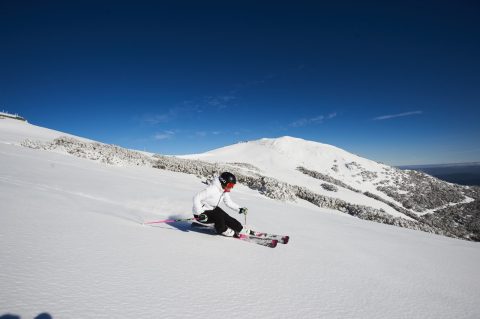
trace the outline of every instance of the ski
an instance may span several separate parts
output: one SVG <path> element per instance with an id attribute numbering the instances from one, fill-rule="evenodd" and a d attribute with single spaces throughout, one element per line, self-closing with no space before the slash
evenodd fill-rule
<path id="1" fill-rule="evenodd" d="M 279 241 L 277 239 L 273 238 L 259 237 L 252 234 L 240 234 L 239 237 L 231 237 L 233 238 L 252 243 L 272 248 L 276 247 Z M 202 224 L 197 222 L 193 222 L 190 227 L 196 230 L 196 231 L 208 233 L 215 233 L 215 230 L 212 224 Z"/>
<path id="2" fill-rule="evenodd" d="M 264 238 L 246 235 L 244 234 L 240 234 L 239 237 L 232 237 L 243 241 L 244 241 L 272 248 L 276 247 L 278 243 L 278 240 L 274 239 Z"/>
<path id="3" fill-rule="evenodd" d="M 250 230 L 248 234 L 244 234 L 250 238 L 257 238 L 267 240 L 275 240 L 278 242 L 276 243 L 287 244 L 289 241 L 289 236 L 285 235 L 280 235 Z M 191 227 L 199 229 L 204 229 L 213 230 L 213 225 L 211 224 L 203 224 L 196 222 L 191 223 Z"/>
<path id="4" fill-rule="evenodd" d="M 283 244 L 287 244 L 289 241 L 289 236 L 285 235 L 280 235 L 268 233 L 260 232 L 252 230 L 250 230 L 249 233 L 252 237 L 253 236 L 261 238 L 275 239 L 278 240 L 279 243 Z"/>

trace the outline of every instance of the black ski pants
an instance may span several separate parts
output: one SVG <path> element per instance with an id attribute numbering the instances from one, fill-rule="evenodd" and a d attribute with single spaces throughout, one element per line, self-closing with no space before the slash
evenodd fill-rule
<path id="1" fill-rule="evenodd" d="M 242 224 L 236 219 L 228 215 L 224 210 L 219 207 L 215 207 L 217 208 L 203 212 L 208 218 L 206 222 L 202 222 L 208 224 L 213 223 L 217 233 L 221 234 L 229 228 L 233 230 L 238 234 L 243 228 Z"/>

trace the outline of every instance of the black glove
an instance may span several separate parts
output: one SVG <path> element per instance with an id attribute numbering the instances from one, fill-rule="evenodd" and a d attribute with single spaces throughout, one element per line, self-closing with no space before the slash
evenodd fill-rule
<path id="1" fill-rule="evenodd" d="M 247 215 L 248 211 L 248 209 L 244 207 L 245 208 L 240 208 L 239 213 L 240 214 L 242 214 Z"/>
<path id="2" fill-rule="evenodd" d="M 200 222 L 204 223 L 208 221 L 208 217 L 207 215 L 202 213 L 203 214 L 200 214 L 197 220 Z"/>

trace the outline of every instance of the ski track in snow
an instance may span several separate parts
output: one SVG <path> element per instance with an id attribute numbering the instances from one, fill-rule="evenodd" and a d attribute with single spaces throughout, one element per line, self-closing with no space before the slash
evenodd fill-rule
<path id="1" fill-rule="evenodd" d="M 0 144 L 0 293 L 0 315 L 10 313 L 29 319 L 47 311 L 54 318 L 322 318 L 480 318 L 479 244 L 361 220 L 314 206 L 307 202 L 285 203 L 272 200 L 239 185 L 232 194 L 234 200 L 249 207 L 248 223 L 260 230 L 291 235 L 291 243 L 271 249 L 225 237 L 204 234 L 191 230 L 187 223 L 164 224 L 153 227 L 141 226 L 141 221 L 167 218 L 171 216 L 190 217 L 191 198 L 205 186 L 194 176 L 146 168 L 114 167 L 58 153 L 24 148 L 14 144 Z M 17 128 L 22 137 L 30 134 L 26 126 Z M 38 128 L 32 134 L 42 133 Z"/>

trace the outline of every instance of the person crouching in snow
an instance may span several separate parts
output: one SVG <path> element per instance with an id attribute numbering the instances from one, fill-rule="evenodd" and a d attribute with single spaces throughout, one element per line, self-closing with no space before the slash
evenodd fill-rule
<path id="1" fill-rule="evenodd" d="M 240 214 L 247 214 L 247 208 L 242 208 L 231 200 L 229 193 L 236 184 L 236 178 L 231 172 L 223 172 L 219 177 L 214 179 L 210 185 L 205 189 L 196 194 L 193 199 L 193 212 L 194 216 L 200 223 L 211 224 L 213 223 L 217 233 L 222 235 L 231 237 L 233 236 L 238 237 L 242 230 L 245 231 L 241 223 L 236 219 L 227 214 L 224 210 L 219 207 L 220 201 L 223 200 L 227 207 L 238 212 Z"/>

